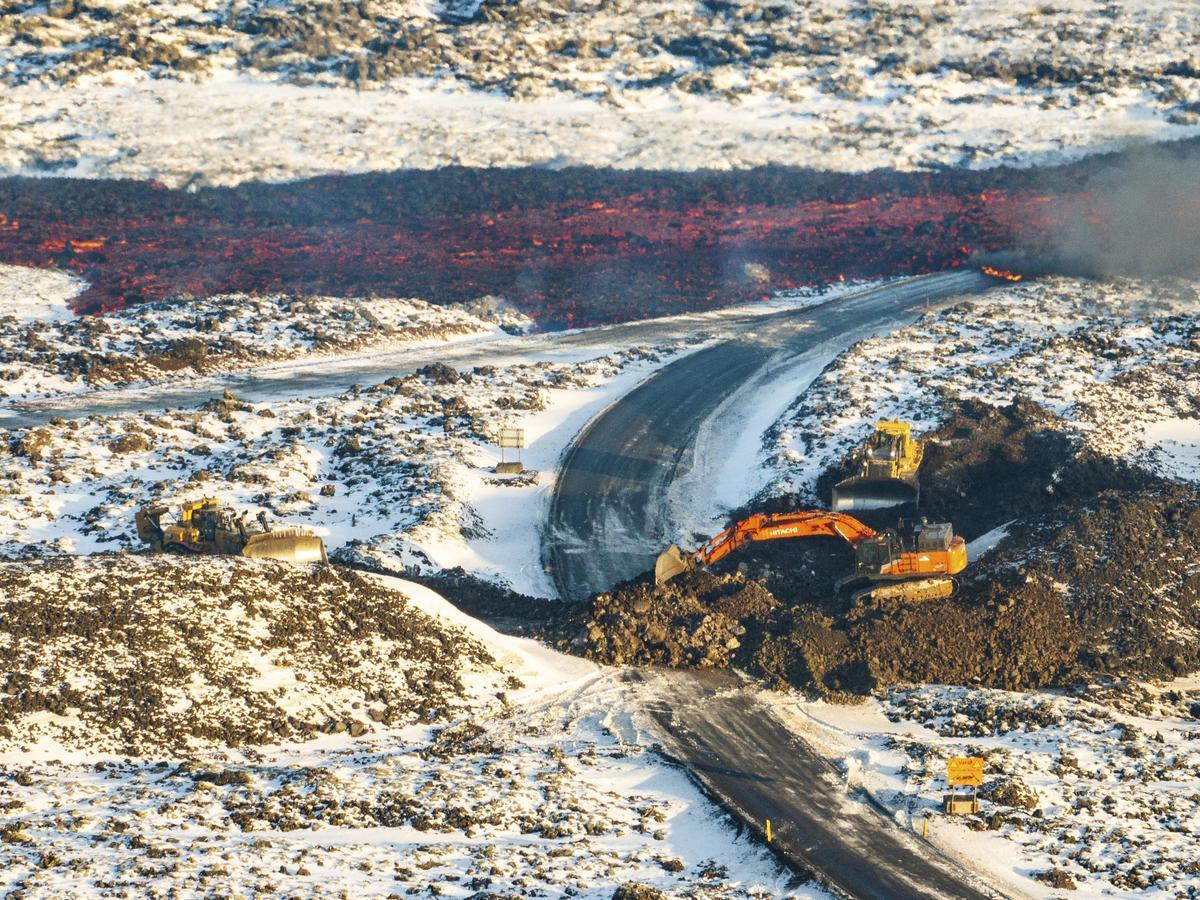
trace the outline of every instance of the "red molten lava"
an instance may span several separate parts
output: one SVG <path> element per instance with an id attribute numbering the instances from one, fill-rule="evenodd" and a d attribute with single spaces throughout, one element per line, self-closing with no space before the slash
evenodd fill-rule
<path id="1" fill-rule="evenodd" d="M 1044 216 L 1049 198 L 1032 189 L 980 188 L 981 175 L 805 175 L 770 169 L 736 174 L 611 173 L 600 170 L 407 173 L 320 179 L 293 184 L 182 192 L 142 183 L 22 179 L 0 179 L 0 262 L 69 269 L 91 283 L 76 305 L 79 312 L 105 311 L 186 292 L 199 295 L 233 291 L 415 296 L 444 304 L 490 294 L 504 296 L 547 328 L 589 325 L 703 309 L 766 297 L 777 289 L 940 270 L 962 264 L 972 252 L 1011 247 L 1018 225 Z"/>
<path id="2" fill-rule="evenodd" d="M 979 267 L 983 273 L 995 278 L 1011 282 L 1020 282 L 1024 276 L 1006 269 L 1001 269 L 986 265 Z"/>

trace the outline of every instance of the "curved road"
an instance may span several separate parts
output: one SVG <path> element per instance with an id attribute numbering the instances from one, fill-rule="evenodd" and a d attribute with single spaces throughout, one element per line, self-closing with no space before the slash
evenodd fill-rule
<path id="1" fill-rule="evenodd" d="M 827 357 L 860 338 L 913 320 L 930 304 L 987 288 L 994 282 L 973 270 L 910 279 L 857 294 L 820 308 L 769 315 L 736 337 L 671 363 L 616 402 L 584 428 L 568 452 L 551 501 L 549 525 L 543 539 L 543 559 L 563 598 L 582 598 L 648 570 L 671 528 L 666 489 L 691 466 L 693 443 L 706 422 L 737 404 L 739 390 L 750 390 L 764 374 L 817 355 Z M 687 764 L 694 778 L 731 813 L 761 834 L 763 821 L 770 818 L 777 836 L 771 848 L 799 871 L 814 870 L 826 885 L 856 898 L 960 898 L 982 900 L 997 894 L 922 842 L 903 831 L 863 799 L 848 794 L 836 771 L 728 673 L 676 670 L 632 673 L 654 696 L 648 707 L 669 751 Z"/>
<path id="2" fill-rule="evenodd" d="M 13 428 L 44 424 L 53 417 L 74 418 L 98 413 L 108 415 L 134 411 L 196 406 L 222 395 L 224 389 L 232 390 L 242 399 L 258 403 L 341 393 L 360 383 L 371 383 L 395 376 L 403 376 L 435 361 L 461 368 L 486 364 L 499 366 L 540 361 L 566 363 L 589 359 L 618 348 L 704 334 L 740 334 L 754 329 L 757 324 L 779 316 L 751 307 L 740 306 L 564 332 L 545 332 L 516 336 L 469 338 L 465 340 L 370 350 L 324 357 L 310 357 L 210 375 L 88 390 L 9 404 L 0 401 L 0 426 Z"/>
<path id="3" fill-rule="evenodd" d="M 648 570 L 672 527 L 666 516 L 668 485 L 687 468 L 695 437 L 709 417 L 764 370 L 775 370 L 822 352 L 831 357 L 858 339 L 911 322 L 933 303 L 991 287 L 996 282 L 974 269 L 911 278 L 860 292 L 820 307 L 762 316 L 737 337 L 689 355 L 664 367 L 593 420 L 574 442 L 565 459 L 552 497 L 548 528 L 543 540 L 543 560 L 562 598 L 581 599 Z"/>

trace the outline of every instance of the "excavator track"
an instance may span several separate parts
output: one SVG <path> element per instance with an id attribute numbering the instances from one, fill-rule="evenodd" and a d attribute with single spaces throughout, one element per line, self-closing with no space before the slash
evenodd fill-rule
<path id="1" fill-rule="evenodd" d="M 955 579 L 944 576 L 891 582 L 877 581 L 852 593 L 851 602 L 853 607 L 868 607 L 899 606 L 922 603 L 931 600 L 951 598 L 956 593 L 957 587 Z"/>

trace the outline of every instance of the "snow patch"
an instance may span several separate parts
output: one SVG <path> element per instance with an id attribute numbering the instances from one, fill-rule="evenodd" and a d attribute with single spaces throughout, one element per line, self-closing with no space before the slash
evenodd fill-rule
<path id="1" fill-rule="evenodd" d="M 19 323 L 68 321 L 74 317 L 68 305 L 69 301 L 87 289 L 88 283 L 82 279 L 61 270 L 42 269 L 0 264 L 0 317 L 8 315 L 15 316 Z"/>

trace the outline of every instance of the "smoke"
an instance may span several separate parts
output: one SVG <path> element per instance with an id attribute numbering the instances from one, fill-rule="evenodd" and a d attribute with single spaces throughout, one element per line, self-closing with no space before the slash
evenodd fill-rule
<path id="1" fill-rule="evenodd" d="M 1038 269 L 1097 277 L 1180 275 L 1200 274 L 1200 153 L 1192 141 L 1181 145 L 1131 151 L 1085 180 L 1082 193 L 1063 191 L 1058 209 L 1052 210 L 1050 219 L 1022 237 L 1029 258 L 1025 270 Z"/>

